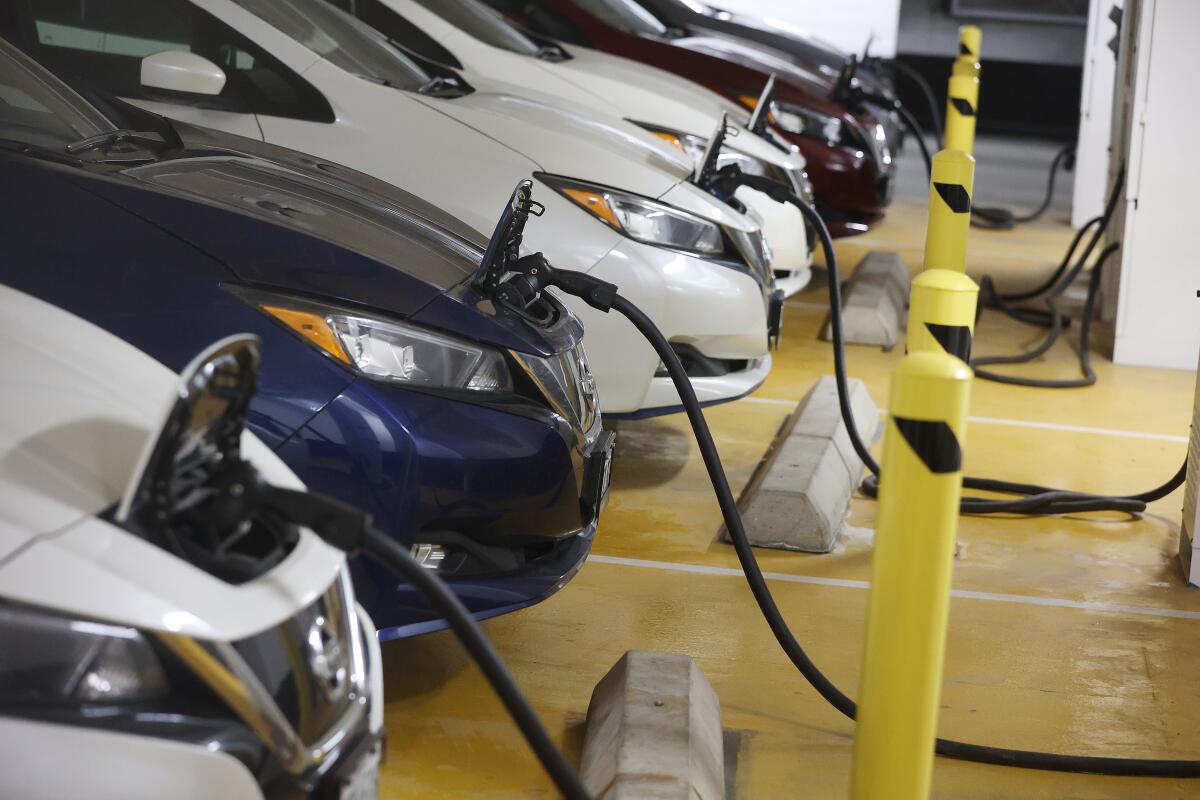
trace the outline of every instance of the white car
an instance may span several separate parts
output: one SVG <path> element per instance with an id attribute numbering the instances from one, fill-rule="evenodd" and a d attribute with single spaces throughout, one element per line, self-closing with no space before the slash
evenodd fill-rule
<path id="1" fill-rule="evenodd" d="M 702 158 L 708 139 L 722 114 L 729 114 L 731 133 L 718 164 L 738 163 L 744 171 L 772 177 L 786 184 L 811 203 L 812 197 L 803 155 L 793 146 L 772 144 L 735 121 L 747 119 L 745 110 L 698 84 L 659 69 L 591 49 L 552 43 L 522 29 L 479 0 L 328 0 L 352 12 L 406 49 L 463 70 L 468 81 L 487 76 L 585 105 L 599 113 L 620 117 L 651 131 L 695 159 Z M 811 278 L 812 245 L 799 210 L 776 202 L 763 194 L 743 187 L 734 196 L 762 221 L 763 230 L 772 250 L 776 284 L 788 297 L 804 288 Z"/>
<path id="2" fill-rule="evenodd" d="M 383 722 L 381 658 L 373 624 L 356 601 L 343 555 L 306 529 L 290 527 L 276 558 L 238 562 L 237 580 L 197 555 L 166 542 L 189 541 L 197 551 L 212 554 L 169 515 L 172 540 L 150 535 L 159 507 L 146 502 L 146 490 L 170 475 L 171 497 L 188 497 L 211 452 L 229 453 L 231 445 L 217 434 L 238 396 L 227 379 L 251 360 L 254 340 L 235 336 L 212 347 L 179 378 L 145 354 L 83 319 L 0 285 L 0 364 L 6 408 L 0 426 L 0 710 L 0 796 L 25 800 L 171 798 L 178 800 L 259 800 L 272 791 L 331 792 L 322 796 L 374 800 Z M 239 451 L 268 483 L 295 490 L 304 486 L 261 441 L 243 431 Z M 257 521 L 237 533 L 249 542 L 264 534 Z M 215 518 L 194 510 L 188 522 Z"/>
<path id="3" fill-rule="evenodd" d="M 615 284 L 652 318 L 681 352 L 702 402 L 737 399 L 760 385 L 770 370 L 768 319 L 775 319 L 782 299 L 774 294 L 768 248 L 757 223 L 688 182 L 692 161 L 650 134 L 615 119 L 607 123 L 582 106 L 568 107 L 553 97 L 545 101 L 502 84 L 480 85 L 470 94 L 451 75 L 432 75 L 365 25 L 322 0 L 132 0 L 117 5 L 122 12 L 87 14 L 83 6 L 38 0 L 13 0 L 12 4 L 30 25 L 0 32 L 65 80 L 109 91 L 163 115 L 265 140 L 353 167 L 412 192 L 482 231 L 490 231 L 496 211 L 520 180 L 535 175 L 535 199 L 547 208 L 544 218 L 530 224 L 525 242 L 560 267 L 584 270 Z M 652 349 L 624 320 L 571 299 L 567 301 L 588 327 L 586 346 L 605 415 L 650 414 L 678 410 L 679 398 Z"/>

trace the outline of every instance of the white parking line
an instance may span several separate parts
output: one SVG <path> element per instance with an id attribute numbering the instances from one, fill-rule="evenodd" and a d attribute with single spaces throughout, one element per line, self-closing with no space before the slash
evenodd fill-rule
<path id="1" fill-rule="evenodd" d="M 1005 603 L 1157 617 L 1200 620 L 1200 612 L 1174 609 L 1136 606 L 1059 598 L 961 590 L 952 590 L 951 595 L 955 598 Z M 593 554 L 588 557 L 589 562 L 654 570 L 744 578 L 744 573 L 739 569 L 700 565 L 637 559 Z M 828 578 L 767 572 L 763 575 L 770 581 L 785 582 L 863 590 L 870 588 L 867 581 Z"/>
<path id="2" fill-rule="evenodd" d="M 968 421 L 974 424 L 994 425 L 1029 428 L 1101 435 L 1116 437 L 1161 441 L 1186 444 L 1189 440 L 1187 436 L 1113 429 L 1058 423 L 971 416 Z M 799 401 L 766 397 L 751 396 L 743 398 L 743 402 L 794 407 Z M 887 413 L 882 409 L 878 409 L 881 415 Z"/>
<path id="3" fill-rule="evenodd" d="M 971 423 L 1034 428 L 1120 437 L 1173 442 L 1186 444 L 1189 440 L 1187 436 L 1131 431 L 1065 424 L 971 416 L 967 419 Z"/>
<path id="4" fill-rule="evenodd" d="M 798 404 L 798 400 L 787 400 L 774 398 L 753 396 L 743 397 L 741 402 L 745 402 L 761 404 L 787 406 L 795 407 Z"/>

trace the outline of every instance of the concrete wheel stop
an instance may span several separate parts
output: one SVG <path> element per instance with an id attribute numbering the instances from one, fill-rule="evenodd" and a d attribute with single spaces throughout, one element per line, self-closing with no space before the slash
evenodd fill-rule
<path id="1" fill-rule="evenodd" d="M 717 696 L 696 663 L 688 655 L 629 650 L 594 688 L 588 711 L 580 775 L 589 792 L 599 800 L 722 800 L 725 796 L 725 761 L 720 706 Z"/>
<path id="2" fill-rule="evenodd" d="M 864 474 L 864 465 L 855 452 L 841 415 L 834 376 L 824 376 L 815 384 L 783 426 L 743 492 L 739 505 L 750 542 L 756 546 L 815 553 L 828 553 L 833 549 L 844 526 L 851 499 Z M 873 443 L 882 431 L 878 409 L 861 380 L 849 379 L 850 405 L 859 433 L 867 444 Z M 722 527 L 721 537 L 728 542 L 728 532 Z"/>
<path id="3" fill-rule="evenodd" d="M 844 341 L 848 344 L 871 345 L 891 350 L 900 340 L 900 333 L 906 325 L 907 308 L 911 282 L 910 271 L 897 253 L 871 250 L 859 263 L 847 282 L 843 294 L 842 320 Z M 831 339 L 831 325 L 827 322 L 821 335 L 824 340 Z"/>

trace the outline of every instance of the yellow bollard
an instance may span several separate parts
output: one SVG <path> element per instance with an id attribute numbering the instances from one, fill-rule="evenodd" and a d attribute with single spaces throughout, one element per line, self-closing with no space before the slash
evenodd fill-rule
<path id="1" fill-rule="evenodd" d="M 960 150 L 969 154 L 973 152 L 979 95 L 979 78 L 961 75 L 954 75 L 949 80 L 945 122 L 944 147 L 948 150 Z"/>
<path id="2" fill-rule="evenodd" d="M 981 67 L 980 63 L 966 56 L 959 56 L 952 65 L 951 77 L 966 77 L 978 79 L 981 75 Z"/>
<path id="3" fill-rule="evenodd" d="M 907 354 L 893 374 L 879 494 L 877 531 L 874 549 L 854 746 L 850 796 L 856 800 L 925 800 L 929 797 L 945 646 L 951 575 L 962 482 L 961 452 L 972 371 L 964 362 L 943 353 L 926 352 Z"/>
<path id="4" fill-rule="evenodd" d="M 970 227 L 970 215 L 975 160 L 969 154 L 956 150 L 944 150 L 933 155 L 927 229 L 923 269 L 947 269 L 965 273 L 967 239 Z"/>
<path id="5" fill-rule="evenodd" d="M 959 45 L 958 54 L 952 68 L 952 75 L 979 78 L 981 71 L 980 59 L 981 39 L 981 30 L 975 25 L 964 25 L 959 28 Z"/>
<path id="6" fill-rule="evenodd" d="M 976 62 L 980 61 L 982 32 L 978 26 L 972 25 L 964 25 L 959 27 L 959 46 L 958 57 L 967 57 Z"/>
<path id="7" fill-rule="evenodd" d="M 907 353 L 927 351 L 950 354 L 969 364 L 979 289 L 975 282 L 964 273 L 945 269 L 932 269 L 921 272 L 912 282 L 907 328 Z"/>

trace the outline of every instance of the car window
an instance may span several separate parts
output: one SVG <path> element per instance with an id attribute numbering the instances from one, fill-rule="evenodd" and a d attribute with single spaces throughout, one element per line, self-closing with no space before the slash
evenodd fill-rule
<path id="1" fill-rule="evenodd" d="M 349 14 L 322 0 L 233 0 L 233 1 L 339 68 L 366 79 L 407 90 L 417 90 L 431 79 L 417 64 L 387 42 L 383 35 Z"/>
<path id="2" fill-rule="evenodd" d="M 585 47 L 592 47 L 593 43 L 587 33 L 558 11 L 549 7 L 538 0 L 482 0 L 488 5 L 519 25 L 538 34 L 560 41 L 574 44 Z"/>
<path id="3" fill-rule="evenodd" d="M 462 69 L 463 65 L 451 52 L 411 22 L 380 0 L 327 0 L 332 4 L 346 12 L 353 15 L 393 42 L 424 58 L 454 69 Z"/>
<path id="4" fill-rule="evenodd" d="M 7 0 L 0 15 L 0 32 L 73 87 L 82 90 L 97 89 L 125 97 L 175 102 L 230 111 L 326 121 L 334 119 L 328 103 L 311 85 L 236 31 L 186 0 Z M 140 86 L 141 59 L 147 55 L 170 50 L 190 51 L 211 60 L 225 71 L 228 81 L 220 94 L 212 97 L 162 93 Z"/>
<path id="5" fill-rule="evenodd" d="M 666 36 L 669 30 L 652 14 L 632 0 L 571 0 L 577 5 L 612 26 L 621 30 L 644 35 Z"/>
<path id="6" fill-rule="evenodd" d="M 476 0 L 415 0 L 420 4 L 440 16 L 455 27 L 492 46 L 530 56 L 536 56 L 540 51 L 539 45 L 506 20 L 500 13 Z"/>
<path id="7" fill-rule="evenodd" d="M 0 40 L 0 138 L 23 142 L 56 149 L 78 140 L 114 129 L 114 125 L 95 110 L 40 77 L 23 62 L 19 54 L 11 51 L 6 43 Z"/>

